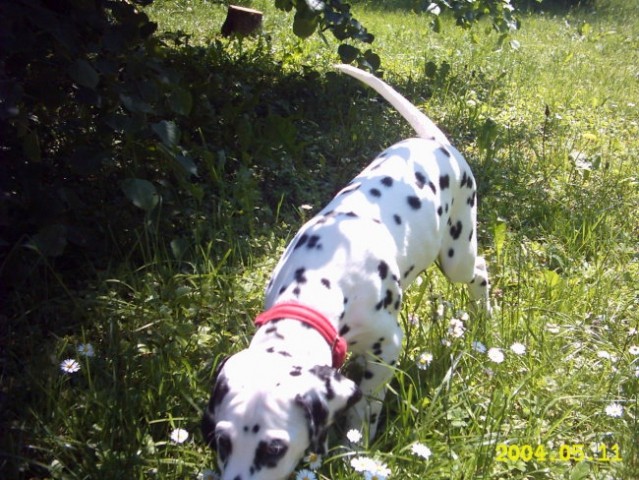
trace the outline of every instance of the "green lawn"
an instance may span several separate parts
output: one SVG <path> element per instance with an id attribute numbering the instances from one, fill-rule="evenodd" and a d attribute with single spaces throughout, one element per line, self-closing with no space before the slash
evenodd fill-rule
<path id="1" fill-rule="evenodd" d="M 485 24 L 464 32 L 445 18 L 443 33 L 432 34 L 429 15 L 410 10 L 416 2 L 355 2 L 354 14 L 373 34 L 387 80 L 434 119 L 469 160 L 479 184 L 480 251 L 487 259 L 492 282 L 493 317 L 473 314 L 463 288 L 448 284 L 436 268 L 426 271 L 406 295 L 401 317 L 406 333 L 405 347 L 387 401 L 383 432 L 372 445 L 334 446 L 316 473 L 318 479 L 362 479 L 350 464 L 355 457 L 376 458 L 398 479 L 639 479 L 639 129 L 639 6 L 636 0 L 599 0 L 579 9 L 525 13 L 521 30 L 512 36 L 519 48 L 496 47 L 497 34 L 484 35 Z M 179 213 L 189 217 L 178 230 L 163 230 L 150 214 L 139 213 L 138 241 L 109 262 L 66 265 L 43 259 L 32 282 L 8 296 L 2 363 L 2 400 L 7 427 L 3 433 L 2 478 L 108 479 L 119 478 L 200 478 L 215 465 L 214 455 L 202 444 L 199 423 L 217 361 L 247 345 L 271 269 L 298 227 L 385 146 L 412 134 L 402 118 L 353 80 L 335 77 L 330 66 L 337 61 L 335 40 L 293 38 L 289 18 L 264 0 L 249 3 L 266 13 L 262 38 L 240 42 L 221 39 L 217 34 L 226 13 L 222 6 L 201 0 L 157 0 L 147 10 L 162 33 L 183 31 L 182 45 L 166 40 L 175 49 L 175 65 L 200 62 L 201 83 L 217 82 L 221 89 L 213 107 L 219 117 L 215 136 L 207 137 L 196 120 L 189 127 L 208 153 L 198 158 L 200 199 Z M 426 445 L 432 454 L 426 459 L 412 451 L 415 445 Z M 180 200 L 165 200 L 162 214 L 168 216 Z M 189 433 L 185 442 L 170 439 L 178 427 Z M 221 182 L 217 174 L 231 165 L 234 173 Z M 77 350 L 88 343 L 94 351 Z"/>

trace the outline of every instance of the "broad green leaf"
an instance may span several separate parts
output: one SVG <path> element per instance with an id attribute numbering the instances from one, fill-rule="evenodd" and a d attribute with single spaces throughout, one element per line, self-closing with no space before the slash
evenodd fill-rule
<path id="1" fill-rule="evenodd" d="M 128 199 L 137 207 L 149 213 L 159 203 L 160 197 L 154 185 L 148 180 L 132 178 L 123 180 L 121 184 L 121 188 Z"/>
<path id="2" fill-rule="evenodd" d="M 26 246 L 35 250 L 47 257 L 59 257 L 64 251 L 67 244 L 67 226 L 60 224 L 53 224 L 42 228 L 27 242 Z"/>
<path id="3" fill-rule="evenodd" d="M 341 44 L 338 48 L 338 53 L 342 62 L 346 64 L 352 63 L 357 57 L 360 53 L 360 50 L 357 48 L 347 44 Z"/>
<path id="4" fill-rule="evenodd" d="M 589 475 L 590 471 L 590 466 L 588 462 L 582 461 L 575 465 L 570 474 L 570 480 L 582 480 L 586 479 Z"/>
<path id="5" fill-rule="evenodd" d="M 381 60 L 379 56 L 370 49 L 364 53 L 364 60 L 368 67 L 373 71 L 377 71 L 381 64 Z"/>
<path id="6" fill-rule="evenodd" d="M 293 31 L 295 35 L 301 38 L 307 38 L 311 36 L 315 31 L 318 25 L 318 18 L 316 15 L 310 16 L 306 14 L 302 14 L 298 11 L 295 16 L 293 26 Z"/>
<path id="7" fill-rule="evenodd" d="M 99 75 L 95 69 L 91 65 L 88 61 L 82 59 L 78 59 L 69 67 L 69 74 L 73 80 L 75 82 L 79 85 L 92 89 L 96 88 L 99 82 Z"/>
<path id="8" fill-rule="evenodd" d="M 193 99 L 191 93 L 187 90 L 181 87 L 175 87 L 168 97 L 169 104 L 172 111 L 178 114 L 186 116 L 190 114 L 193 104 Z"/>
<path id="9" fill-rule="evenodd" d="M 180 138 L 180 133 L 179 129 L 175 123 L 171 121 L 160 121 L 160 122 L 152 124 L 151 127 L 154 133 L 160 138 L 162 142 L 167 148 L 171 149 L 177 146 L 179 142 Z"/>
<path id="10" fill-rule="evenodd" d="M 184 255 L 190 247 L 190 243 L 188 239 L 184 238 L 176 238 L 170 242 L 170 247 L 172 253 L 177 260 L 182 259 Z"/>
<path id="11" fill-rule="evenodd" d="M 194 176 L 197 176 L 197 167 L 195 163 L 191 157 L 187 154 L 183 153 L 180 153 L 175 156 L 176 161 L 181 165 L 185 172 Z"/>
<path id="12" fill-rule="evenodd" d="M 23 151 L 25 156 L 30 160 L 37 163 L 41 161 L 41 149 L 38 135 L 36 131 L 31 131 L 24 136 L 22 143 Z"/>

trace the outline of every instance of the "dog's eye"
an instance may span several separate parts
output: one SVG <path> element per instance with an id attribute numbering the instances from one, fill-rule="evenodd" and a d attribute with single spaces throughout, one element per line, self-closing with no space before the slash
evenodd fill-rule
<path id="1" fill-rule="evenodd" d="M 232 452 L 232 444 L 231 440 L 229 436 L 224 434 L 220 434 L 216 436 L 217 453 L 219 460 L 224 464 Z"/>
<path id="2" fill-rule="evenodd" d="M 257 449 L 254 462 L 257 467 L 265 466 L 272 468 L 276 466 L 278 461 L 285 455 L 288 449 L 288 445 L 284 440 L 278 439 L 272 439 L 274 440 L 260 442 Z"/>

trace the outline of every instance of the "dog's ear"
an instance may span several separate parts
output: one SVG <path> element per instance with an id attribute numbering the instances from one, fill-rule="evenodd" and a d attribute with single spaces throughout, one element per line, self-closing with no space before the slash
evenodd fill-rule
<path id="1" fill-rule="evenodd" d="M 338 414 L 356 403 L 361 399 L 362 395 L 361 391 L 357 385 L 349 379 L 340 374 L 337 370 L 327 366 L 316 366 L 309 370 L 310 374 L 315 377 L 316 381 L 313 386 L 306 393 L 296 395 L 295 403 L 303 409 L 309 425 L 310 450 L 319 454 L 326 454 L 326 438 L 328 429 Z"/>
<path id="2" fill-rule="evenodd" d="M 222 369 L 229 357 L 225 357 L 217 366 L 214 375 L 214 385 L 210 399 L 203 415 L 201 427 L 205 442 L 209 446 L 215 450 L 216 446 L 215 437 L 215 429 L 216 425 L 215 416 L 215 411 L 226 395 L 229 391 L 229 387 L 228 382 L 225 376 L 221 374 Z"/>

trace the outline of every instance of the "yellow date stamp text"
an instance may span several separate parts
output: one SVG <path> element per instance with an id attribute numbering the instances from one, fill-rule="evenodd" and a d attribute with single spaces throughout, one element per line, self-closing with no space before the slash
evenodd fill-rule
<path id="1" fill-rule="evenodd" d="M 603 462 L 618 462 L 622 461 L 620 448 L 618 444 L 608 445 L 602 444 L 597 444 L 595 448 L 591 448 L 587 449 L 585 444 L 563 444 L 556 448 L 552 448 L 542 445 L 520 444 L 509 444 L 501 443 L 496 445 L 496 461 L 501 462 L 513 462 L 522 461 L 527 462 L 534 461 L 542 463 L 545 462 L 578 462 L 582 461 Z"/>

